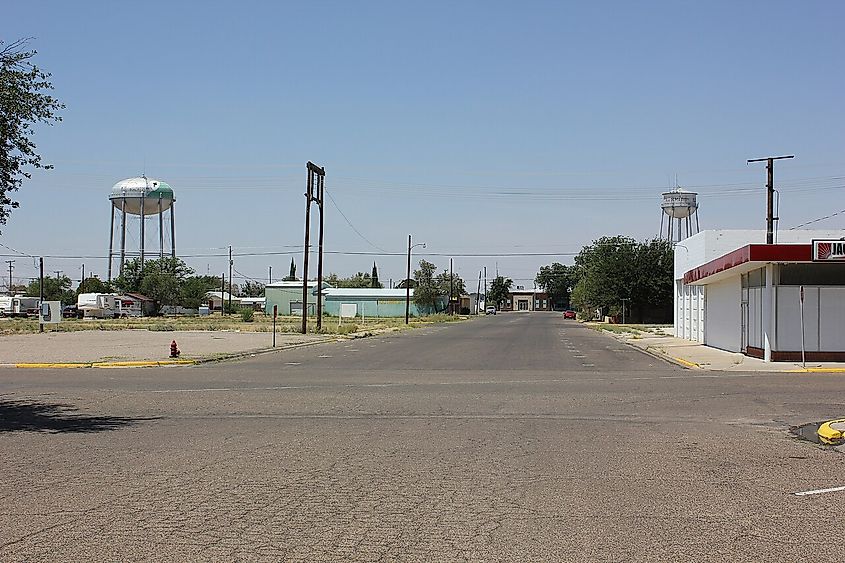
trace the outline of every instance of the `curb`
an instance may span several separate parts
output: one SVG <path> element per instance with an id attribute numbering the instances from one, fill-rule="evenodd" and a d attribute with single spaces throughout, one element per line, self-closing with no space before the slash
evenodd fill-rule
<path id="1" fill-rule="evenodd" d="M 631 343 L 625 340 L 619 339 L 629 346 L 655 358 L 686 369 L 703 369 L 699 364 L 680 358 L 672 356 L 662 351 L 648 347 L 644 348 Z"/>
<path id="2" fill-rule="evenodd" d="M 845 368 L 804 368 L 792 370 L 784 370 L 785 373 L 845 373 Z"/>

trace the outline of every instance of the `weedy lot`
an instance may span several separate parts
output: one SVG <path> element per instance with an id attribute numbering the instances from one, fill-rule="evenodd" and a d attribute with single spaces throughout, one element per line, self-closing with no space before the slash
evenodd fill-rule
<path id="1" fill-rule="evenodd" d="M 272 316 L 261 313 L 255 313 L 250 320 L 245 320 L 240 314 L 226 315 L 128 318 L 120 319 L 63 319 L 61 323 L 45 326 L 45 331 L 57 332 L 137 330 L 160 331 L 218 331 L 271 332 L 273 328 Z M 403 318 L 368 318 L 344 319 L 342 323 L 336 318 L 325 317 L 320 332 L 324 334 L 347 334 L 393 328 L 402 328 L 406 326 Z M 0 335 L 23 334 L 39 332 L 38 320 L 2 318 L 0 322 Z M 301 331 L 301 317 L 283 316 L 276 319 L 276 331 L 280 333 L 293 333 Z M 411 327 L 434 323 L 453 322 L 467 319 L 469 317 L 453 316 L 438 314 L 411 320 Z M 310 317 L 308 323 L 308 332 L 316 332 L 316 318 Z"/>

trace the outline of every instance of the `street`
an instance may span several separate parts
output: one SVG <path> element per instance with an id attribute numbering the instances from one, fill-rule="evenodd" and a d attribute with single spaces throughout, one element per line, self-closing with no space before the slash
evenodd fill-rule
<path id="1" fill-rule="evenodd" d="M 845 485 L 840 454 L 792 438 L 789 426 L 843 415 L 845 375 L 685 371 L 556 313 L 511 313 L 286 351 L 233 362 L 176 368 L 45 370 L 0 369 L 0 560 L 132 561 L 137 560 L 734 561 L 843 561 L 845 551 L 836 522 L 845 507 L 845 492 L 796 497 L 795 492 Z"/>

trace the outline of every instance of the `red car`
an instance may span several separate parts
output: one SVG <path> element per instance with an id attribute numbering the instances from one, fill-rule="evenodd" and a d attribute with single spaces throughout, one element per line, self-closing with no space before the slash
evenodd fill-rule
<path id="1" fill-rule="evenodd" d="M 572 310 L 567 310 L 563 313 L 564 319 L 576 319 L 576 312 Z"/>

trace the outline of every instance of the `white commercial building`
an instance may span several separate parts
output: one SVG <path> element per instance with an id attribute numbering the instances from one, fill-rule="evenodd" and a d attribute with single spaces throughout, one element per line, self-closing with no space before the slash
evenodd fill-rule
<path id="1" fill-rule="evenodd" d="M 710 230 L 701 232 L 678 243 L 674 252 L 675 301 L 674 326 L 676 336 L 728 351 L 737 352 L 771 361 L 801 361 L 802 350 L 809 361 L 845 361 L 845 230 L 807 231 L 791 230 L 777 232 L 777 244 L 765 244 L 766 232 L 754 230 Z"/>

